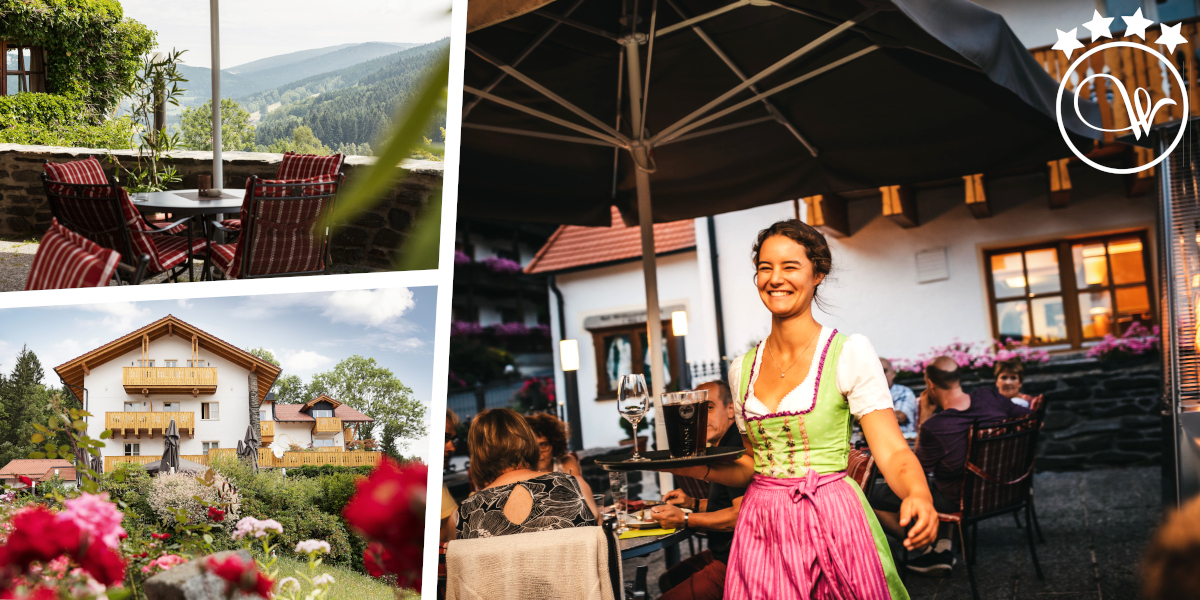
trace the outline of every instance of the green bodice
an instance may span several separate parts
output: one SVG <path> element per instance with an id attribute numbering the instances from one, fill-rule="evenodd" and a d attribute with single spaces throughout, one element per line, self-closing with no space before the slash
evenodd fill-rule
<path id="1" fill-rule="evenodd" d="M 847 466 L 852 419 L 848 404 L 836 386 L 836 366 L 846 337 L 835 330 L 820 355 L 817 370 L 816 399 L 806 412 L 778 412 L 762 417 L 748 417 L 744 411 L 751 381 L 755 374 L 755 361 L 762 345 L 743 357 L 735 409 L 741 411 L 746 421 L 747 434 L 752 441 L 756 473 L 775 478 L 804 477 L 810 469 L 822 474 L 844 471 Z"/>

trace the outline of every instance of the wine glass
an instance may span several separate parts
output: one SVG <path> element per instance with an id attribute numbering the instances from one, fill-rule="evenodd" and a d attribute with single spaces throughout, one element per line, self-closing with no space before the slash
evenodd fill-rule
<path id="1" fill-rule="evenodd" d="M 650 460 L 639 455 L 637 440 L 637 426 L 639 422 L 647 412 L 649 403 L 649 395 L 643 374 L 626 374 L 621 376 L 618 392 L 618 410 L 622 417 L 632 424 L 634 442 L 633 446 L 634 450 L 632 457 L 623 462 L 640 462 Z"/>

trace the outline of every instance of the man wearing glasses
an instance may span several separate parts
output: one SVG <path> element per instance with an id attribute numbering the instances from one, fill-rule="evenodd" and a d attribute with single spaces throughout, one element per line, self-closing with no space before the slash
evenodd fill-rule
<path id="1" fill-rule="evenodd" d="M 667 504 L 651 508 L 651 517 L 665 528 L 687 527 L 706 532 L 709 549 L 677 564 L 660 577 L 659 586 L 662 593 L 660 600 L 676 600 L 690 598 L 701 600 L 720 600 L 723 595 L 726 567 L 733 538 L 734 527 L 746 488 L 734 488 L 709 482 L 707 499 L 692 498 L 679 488 L 662 497 Z M 712 381 L 697 386 L 696 390 L 707 390 L 709 399 L 708 430 L 708 442 L 710 446 L 742 446 L 741 436 L 734 424 L 734 406 L 730 389 L 726 381 Z M 691 513 L 686 515 L 680 508 L 690 509 Z"/>

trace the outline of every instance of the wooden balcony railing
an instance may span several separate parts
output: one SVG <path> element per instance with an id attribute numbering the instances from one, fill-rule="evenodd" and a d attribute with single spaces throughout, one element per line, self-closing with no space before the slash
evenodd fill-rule
<path id="1" fill-rule="evenodd" d="M 334 417 L 317 417 L 313 428 L 314 433 L 330 433 L 335 434 L 342 431 L 342 423 L 340 418 Z"/>
<path id="2" fill-rule="evenodd" d="M 259 466 L 265 468 L 292 468 L 306 465 L 357 466 L 376 466 L 382 462 L 383 453 L 367 451 L 344 451 L 340 448 L 320 448 L 317 452 L 293 451 L 285 452 L 281 458 L 276 458 L 273 453 L 265 449 L 259 449 Z M 109 472 L 121 463 L 147 464 L 162 459 L 157 455 L 145 455 L 141 456 L 105 456 L 105 472 Z M 211 449 L 207 455 L 181 455 L 181 458 L 207 466 L 217 457 L 236 458 L 236 449 Z"/>
<path id="3" fill-rule="evenodd" d="M 275 421 L 260 421 L 260 430 L 262 441 L 265 443 L 270 443 L 273 439 L 275 435 Z"/>
<path id="4" fill-rule="evenodd" d="M 217 369 L 213 367 L 123 367 L 123 384 L 127 393 L 133 394 L 178 393 L 190 392 L 195 396 L 215 393 L 217 385 Z"/>
<path id="5" fill-rule="evenodd" d="M 161 434 L 165 432 L 169 425 L 170 421 L 174 420 L 178 431 L 182 434 L 186 432 L 190 437 L 194 437 L 194 428 L 195 412 L 181 412 L 162 411 L 158 412 L 105 412 L 105 428 L 122 437 L 127 437 L 131 434 L 135 437 L 140 439 L 143 430 L 153 439 L 156 431 Z"/>

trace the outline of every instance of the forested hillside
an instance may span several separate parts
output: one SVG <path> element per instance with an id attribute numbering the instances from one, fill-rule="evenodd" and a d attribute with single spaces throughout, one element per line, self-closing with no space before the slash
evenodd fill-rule
<path id="1" fill-rule="evenodd" d="M 441 40 L 329 73 L 313 76 L 266 91 L 237 99 L 245 109 L 260 116 L 256 126 L 256 144 L 268 147 L 277 140 L 290 138 L 297 127 L 308 126 L 321 142 L 333 148 L 346 144 L 364 144 L 376 142 L 391 126 L 391 119 L 398 105 L 411 101 L 426 74 L 448 46 L 448 40 Z M 441 130 L 445 125 L 445 114 L 441 113 L 431 125 L 425 136 L 437 142 L 443 141 Z M 281 104 L 273 110 L 267 110 L 276 103 Z"/>

